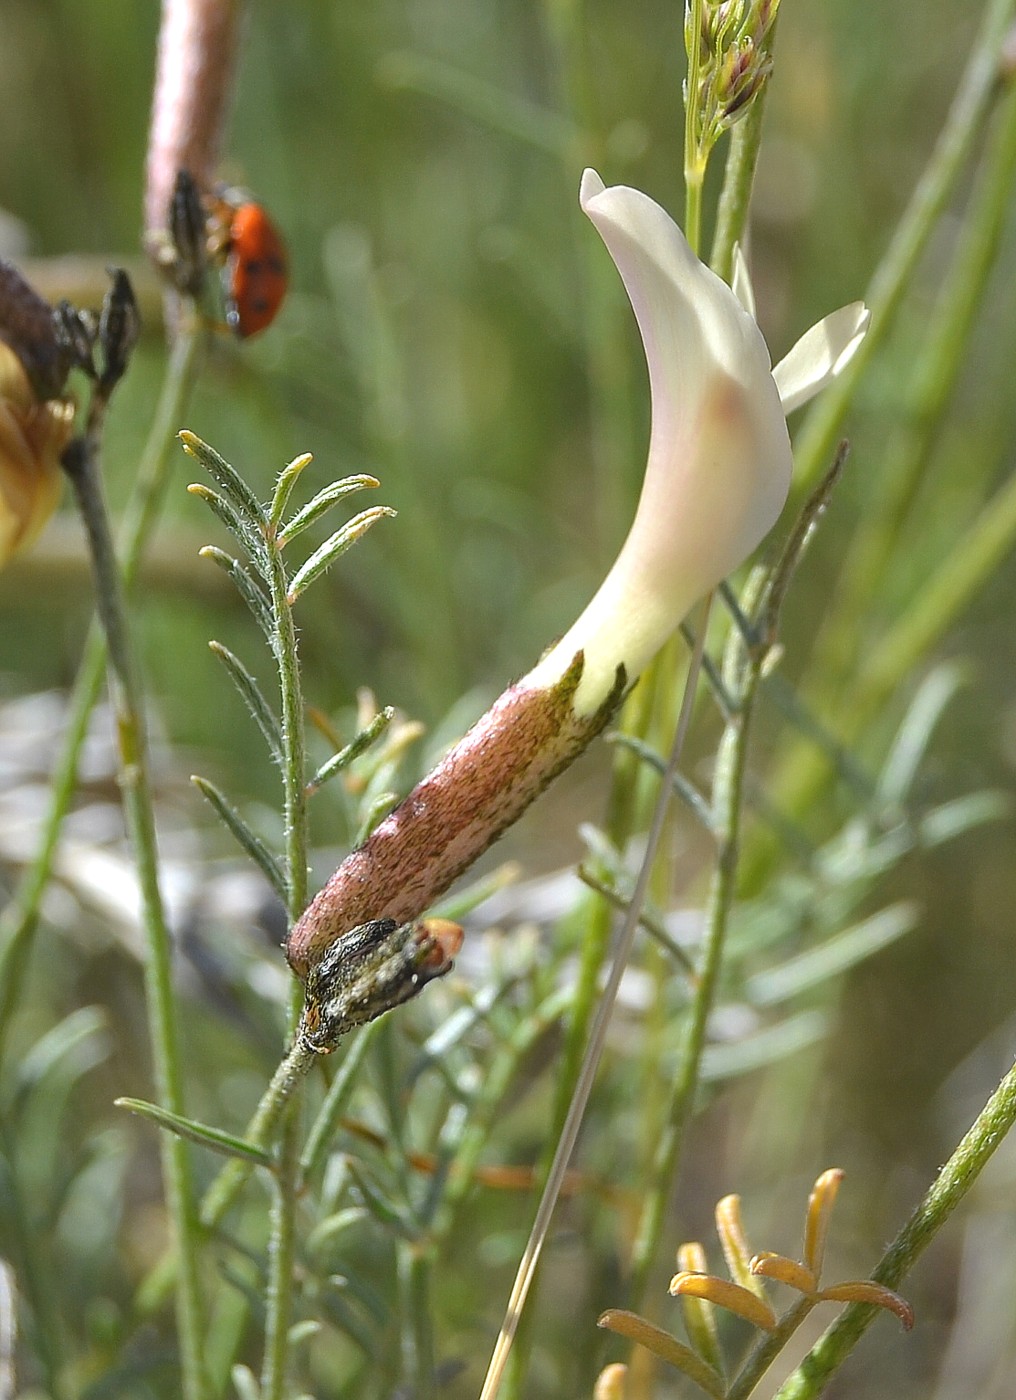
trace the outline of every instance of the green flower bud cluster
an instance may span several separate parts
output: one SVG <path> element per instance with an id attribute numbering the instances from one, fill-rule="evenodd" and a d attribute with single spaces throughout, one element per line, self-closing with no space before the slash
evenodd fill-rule
<path id="1" fill-rule="evenodd" d="M 685 45 L 689 60 L 689 73 L 694 75 L 694 92 L 689 94 L 686 83 L 685 102 L 691 102 L 698 115 L 698 145 L 700 158 L 704 159 L 721 134 L 746 114 L 752 101 L 762 89 L 773 67 L 769 43 L 781 0 L 702 0 L 701 7 L 688 2 L 685 17 Z M 699 11 L 700 23 L 695 23 L 695 12 Z"/>

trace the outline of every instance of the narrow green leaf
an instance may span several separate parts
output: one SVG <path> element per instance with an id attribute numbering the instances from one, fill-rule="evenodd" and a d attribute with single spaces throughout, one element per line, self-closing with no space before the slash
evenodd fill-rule
<path id="1" fill-rule="evenodd" d="M 348 1274 L 333 1274 L 329 1276 L 329 1283 L 344 1294 L 355 1299 L 365 1313 L 381 1327 L 388 1325 L 391 1319 L 391 1308 L 383 1295 L 369 1283 L 365 1275 L 359 1272 Z"/>
<path id="2" fill-rule="evenodd" d="M 1013 797 L 1006 792 L 988 790 L 965 795 L 940 805 L 924 814 L 918 822 L 921 844 L 928 847 L 946 842 L 976 826 L 1009 818 L 1013 810 Z"/>
<path id="3" fill-rule="evenodd" d="M 271 642 L 277 631 L 268 598 L 260 586 L 240 561 L 234 558 L 216 546 L 208 545 L 199 550 L 200 557 L 209 559 L 228 574 L 267 639 Z"/>
<path id="4" fill-rule="evenodd" d="M 349 1170 L 357 1191 L 361 1198 L 365 1207 L 380 1224 L 403 1239 L 412 1242 L 416 1240 L 417 1234 L 410 1222 L 406 1220 L 392 1202 L 386 1199 L 369 1179 L 358 1162 L 350 1159 Z"/>
<path id="5" fill-rule="evenodd" d="M 305 1319 L 295 1323 L 290 1327 L 288 1336 L 291 1347 L 295 1348 L 317 1336 L 321 1331 L 321 1324 L 313 1319 Z"/>
<path id="6" fill-rule="evenodd" d="M 283 870 L 275 857 L 215 785 L 198 775 L 192 775 L 191 780 L 209 801 L 241 846 L 261 869 L 284 902 L 287 897 L 287 887 Z"/>
<path id="7" fill-rule="evenodd" d="M 231 1376 L 238 1400 L 261 1400 L 261 1392 L 260 1385 L 254 1374 L 246 1365 L 238 1364 L 231 1369 Z"/>
<path id="8" fill-rule="evenodd" d="M 870 653 L 862 673 L 859 694 L 859 708 L 865 713 L 884 696 L 892 693 L 902 677 L 908 675 L 1012 550 L 1016 534 L 1016 473 L 1012 473 L 931 575 L 923 579 L 914 599 Z"/>
<path id="9" fill-rule="evenodd" d="M 313 459 L 312 453 L 305 453 L 295 458 L 283 469 L 278 478 L 268 514 L 269 532 L 275 535 L 281 548 L 281 541 L 278 528 L 292 492 L 300 476 Z"/>
<path id="10" fill-rule="evenodd" d="M 365 841 L 374 829 L 395 806 L 398 802 L 400 794 L 390 791 L 385 791 L 377 794 L 373 797 L 362 813 L 359 826 L 355 835 L 353 844 L 356 848 Z"/>
<path id="11" fill-rule="evenodd" d="M 836 976 L 882 949 L 912 929 L 917 922 L 918 910 L 914 903 L 904 901 L 881 910 L 869 918 L 837 934 L 821 944 L 785 961 L 776 967 L 749 979 L 746 989 L 748 998 L 754 1005 L 767 1006 L 783 1002 Z"/>
<path id="12" fill-rule="evenodd" d="M 634 1313 L 618 1309 L 610 1309 L 600 1316 L 596 1325 L 636 1342 L 685 1374 L 701 1389 L 716 1400 L 723 1400 L 724 1386 L 721 1376 L 692 1350 L 663 1330 Z"/>
<path id="13" fill-rule="evenodd" d="M 121 1097 L 114 1101 L 115 1105 L 152 1121 L 162 1128 L 226 1156 L 241 1158 L 269 1168 L 273 1166 L 272 1156 L 262 1148 L 256 1147 L 231 1134 L 173 1113 L 155 1104 L 129 1097 Z"/>
<path id="14" fill-rule="evenodd" d="M 19 1098 L 32 1090 L 63 1061 L 73 1059 L 75 1071 L 83 1072 L 104 1058 L 103 1043 L 107 1026 L 107 1018 L 101 1008 L 90 1006 L 75 1010 L 39 1038 L 21 1059 L 16 1072 L 16 1093 Z M 94 1041 L 92 1053 L 83 1053 L 85 1046 Z"/>
<path id="15" fill-rule="evenodd" d="M 689 808 L 693 814 L 710 834 L 716 833 L 709 801 L 680 772 L 674 774 L 672 781 L 673 791 Z M 644 741 L 616 730 L 607 736 L 607 741 L 630 751 L 661 776 L 666 770 L 668 761 Z"/>
<path id="16" fill-rule="evenodd" d="M 675 960 L 685 973 L 692 977 L 696 976 L 696 969 L 688 953 L 677 943 L 654 910 L 644 907 L 638 918 L 639 926 L 647 933 Z M 626 913 L 630 906 L 632 881 L 626 881 L 626 891 L 619 889 L 616 885 L 600 879 L 586 865 L 582 864 L 577 869 L 578 878 L 590 889 L 597 893 L 616 909 Z"/>
<path id="17" fill-rule="evenodd" d="M 231 502 L 263 536 L 267 521 L 265 510 L 244 478 L 214 449 L 188 430 L 182 430 L 178 435 L 187 453 L 197 459 L 213 478 Z"/>
<path id="18" fill-rule="evenodd" d="M 345 746 L 321 765 L 308 784 L 308 793 L 316 792 L 331 778 L 343 770 L 373 744 L 389 725 L 396 714 L 393 707 L 385 707 L 374 719 Z"/>
<path id="19" fill-rule="evenodd" d="M 284 547 L 335 505 L 357 491 L 378 488 L 380 483 L 375 477 L 365 474 L 352 476 L 331 484 L 318 493 L 288 521 L 278 535 L 279 548 Z"/>
<path id="20" fill-rule="evenodd" d="M 381 80 L 390 87 L 408 89 L 428 95 L 487 127 L 557 157 L 573 149 L 581 134 L 569 118 L 523 97 L 504 86 L 496 85 L 461 68 L 416 51 L 397 51 L 387 55 L 380 71 Z"/>
<path id="21" fill-rule="evenodd" d="M 290 584 L 288 595 L 289 602 L 293 604 L 305 589 L 321 575 L 380 519 L 395 516 L 396 512 L 389 507 L 373 507 L 362 512 L 337 531 L 318 549 L 312 554 L 294 576 Z"/>
<path id="22" fill-rule="evenodd" d="M 702 1054 L 701 1077 L 704 1082 L 713 1082 L 733 1078 L 776 1063 L 815 1044 L 824 1036 L 827 1026 L 826 1017 L 818 1011 L 807 1011 L 791 1017 L 775 1025 L 731 1043 L 709 1045 Z"/>
<path id="23" fill-rule="evenodd" d="M 934 731 L 943 712 L 968 677 L 968 669 L 954 662 L 949 662 L 936 667 L 922 682 L 900 726 L 879 780 L 878 792 L 882 804 L 902 804 L 907 798 Z"/>
<path id="24" fill-rule="evenodd" d="M 266 741 L 274 761 L 281 767 L 283 760 L 283 743 L 280 723 L 254 677 L 230 650 L 217 641 L 210 641 L 209 646 L 213 653 L 222 661 L 254 720 Z"/>
<path id="25" fill-rule="evenodd" d="M 322 1291 L 319 1297 L 319 1304 L 328 1315 L 331 1322 L 362 1350 L 366 1357 L 376 1364 L 378 1352 L 378 1338 L 376 1332 L 362 1319 L 345 1294 L 333 1282 L 333 1288 Z"/>
<path id="26" fill-rule="evenodd" d="M 222 494 L 201 483 L 191 483 L 187 488 L 188 493 L 201 499 L 223 523 L 227 529 L 261 567 L 265 552 L 264 539 L 232 505 Z"/>
<path id="27" fill-rule="evenodd" d="M 308 1254 L 312 1256 L 319 1255 L 325 1247 L 329 1246 L 348 1230 L 362 1223 L 370 1215 L 362 1204 L 343 1208 L 328 1216 L 313 1228 L 307 1238 L 306 1247 Z"/>
<path id="28" fill-rule="evenodd" d="M 680 1298 L 681 1308 L 686 1331 L 696 1353 L 722 1377 L 725 1370 L 719 1339 L 715 1306 L 706 1299 L 683 1293 Z M 679 1246 L 677 1253 L 677 1266 L 679 1271 L 707 1272 L 708 1266 L 704 1248 L 697 1242 L 687 1242 Z"/>

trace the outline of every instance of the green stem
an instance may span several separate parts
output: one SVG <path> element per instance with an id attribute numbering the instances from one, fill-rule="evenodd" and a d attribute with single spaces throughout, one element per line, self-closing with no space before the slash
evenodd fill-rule
<path id="1" fill-rule="evenodd" d="M 281 1061 L 244 1134 L 245 1140 L 254 1146 L 267 1147 L 273 1141 L 276 1128 L 296 1088 L 319 1058 L 296 1041 Z M 201 1204 L 200 1223 L 207 1231 L 220 1223 L 254 1170 L 252 1163 L 235 1158 L 222 1168 L 206 1192 Z"/>
<path id="2" fill-rule="evenodd" d="M 687 65 L 685 96 L 684 163 L 685 197 L 685 235 L 693 251 L 697 253 L 700 245 L 702 198 L 702 190 L 708 157 L 702 148 L 701 114 L 698 98 L 702 43 L 702 0 L 691 0 L 685 30 Z"/>
<path id="3" fill-rule="evenodd" d="M 300 1128 L 298 1095 L 290 1104 L 284 1125 L 277 1171 L 272 1183 L 273 1188 L 268 1259 L 268 1283 L 266 1295 L 265 1345 L 261 1382 L 262 1400 L 281 1400 L 284 1395 L 289 1353 L 289 1335 L 292 1312 L 292 1289 L 296 1241 L 295 1184 L 298 1172 Z"/>
<path id="4" fill-rule="evenodd" d="M 677 1081 L 672 1095 L 666 1123 L 657 1147 L 633 1247 L 631 1297 L 636 1308 L 645 1292 L 661 1235 L 663 1220 L 695 1098 L 709 1015 L 712 1010 L 722 964 L 729 918 L 737 887 L 737 862 L 743 803 L 744 778 L 751 716 L 759 681 L 759 666 L 754 661 L 749 665 L 737 709 L 728 721 L 719 746 L 713 790 L 713 813 L 719 848 L 707 906 L 705 944 Z"/>
<path id="5" fill-rule="evenodd" d="M 518 1324 L 532 1282 L 569 1162 L 576 1143 L 597 1072 L 621 978 L 629 958 L 665 825 L 672 793 L 672 779 L 677 770 L 694 705 L 712 597 L 710 593 L 702 605 L 701 628 L 698 647 L 691 660 L 671 753 L 663 777 L 639 873 L 617 943 L 610 974 L 601 994 L 565 1122 L 562 1127 L 524 1254 L 520 1262 L 506 1312 L 479 1400 L 493 1400 L 498 1393 Z"/>
<path id="6" fill-rule="evenodd" d="M 769 1368 L 788 1343 L 789 1339 L 813 1310 L 815 1302 L 812 1298 L 804 1297 L 788 1309 L 772 1332 L 765 1334 L 752 1349 L 747 1359 L 728 1388 L 725 1400 L 747 1400 Z"/>
<path id="7" fill-rule="evenodd" d="M 287 891 L 287 913 L 291 926 L 302 913 L 308 898 L 306 763 L 303 703 L 296 632 L 283 557 L 273 538 L 268 540 L 269 579 L 275 630 L 273 646 L 279 676 L 283 741 L 284 829 Z M 299 1148 L 302 1071 L 286 1080 L 288 1096 L 281 1151 L 275 1178 L 269 1249 L 266 1306 L 266 1340 L 261 1382 L 263 1400 L 283 1400 L 287 1373 L 290 1326 L 293 1308 L 293 1272 L 297 1195 L 300 1170 Z M 289 1032 L 294 1035 L 300 1011 L 301 987 L 294 982 L 290 1003 Z M 296 1046 L 288 1058 L 300 1055 Z"/>
<path id="8" fill-rule="evenodd" d="M 49 881 L 62 827 L 76 789 L 79 760 L 91 716 L 105 676 L 106 644 L 102 628 L 96 624 L 90 631 L 69 706 L 66 730 L 50 787 L 50 801 L 40 845 L 32 863 L 0 919 L 0 1061 L 20 993 L 38 923 L 42 897 Z M 198 351 L 204 336 L 194 320 L 174 343 L 151 429 L 139 464 L 137 483 L 123 521 L 121 558 L 124 583 L 129 588 L 136 580 L 143 553 L 161 507 L 170 473 L 168 469 L 170 446 L 194 380 Z"/>
<path id="9" fill-rule="evenodd" d="M 987 113 L 1000 90 L 999 54 L 1001 41 L 1013 17 L 1016 0 L 991 0 L 985 9 L 977 39 L 939 138 L 865 297 L 873 316 L 865 338 L 845 371 L 827 388 L 808 417 L 798 440 L 795 456 L 798 483 L 808 487 L 831 457 L 859 382 L 893 326 L 901 301 L 931 234 L 948 204 Z"/>
<path id="10" fill-rule="evenodd" d="M 398 1270 L 401 1299 L 400 1315 L 408 1325 L 404 1330 L 403 1378 L 415 1400 L 432 1400 L 435 1395 L 435 1361 L 433 1315 L 431 1289 L 433 1250 L 429 1242 L 399 1240 L 397 1248 Z"/>
<path id="11" fill-rule="evenodd" d="M 102 490 L 99 462 L 101 426 L 106 405 L 96 390 L 85 438 L 73 441 L 64 458 L 87 533 L 95 577 L 98 613 L 105 635 L 109 661 L 110 691 L 117 729 L 122 799 L 140 886 L 146 944 L 145 981 L 150 1034 L 159 1100 L 174 1113 L 185 1114 L 172 974 L 171 943 L 160 892 L 152 794 L 141 704 L 141 689 L 133 658 L 124 594 Z M 183 1395 L 189 1400 L 198 1400 L 206 1394 L 201 1357 L 202 1313 L 197 1252 L 198 1227 L 187 1144 L 173 1134 L 162 1134 L 160 1144 L 169 1209 L 179 1261 L 177 1315 L 180 1340 Z"/>
<path id="12" fill-rule="evenodd" d="M 734 247 L 743 242 L 748 220 L 751 195 L 760 146 L 765 106 L 769 85 L 767 80 L 751 103 L 747 112 L 731 131 L 723 184 L 717 207 L 717 218 L 712 245 L 710 267 L 729 285 L 732 279 Z M 770 30 L 768 46 L 771 53 L 774 48 L 778 16 Z"/>
<path id="13" fill-rule="evenodd" d="M 960 1203 L 1016 1121 L 1016 1065 L 1003 1078 L 968 1131 L 874 1271 L 874 1280 L 896 1290 L 919 1256 Z M 775 1400 L 812 1400 L 823 1391 L 826 1381 L 846 1357 L 880 1310 L 869 1305 L 852 1304 L 847 1308 L 778 1391 Z"/>

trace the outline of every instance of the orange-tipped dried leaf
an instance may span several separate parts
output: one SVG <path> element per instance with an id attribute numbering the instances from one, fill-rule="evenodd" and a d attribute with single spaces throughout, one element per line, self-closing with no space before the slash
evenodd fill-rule
<path id="1" fill-rule="evenodd" d="M 753 1252 L 750 1247 L 743 1230 L 740 1211 L 740 1197 L 734 1193 L 721 1199 L 717 1204 L 715 1211 L 716 1225 L 729 1271 L 734 1282 L 764 1300 L 764 1292 L 760 1281 L 752 1274 L 750 1265 Z"/>
<path id="2" fill-rule="evenodd" d="M 722 1376 L 724 1370 L 715 1314 L 712 1306 L 708 1301 L 686 1293 L 681 1298 L 682 1313 L 686 1330 L 696 1352 Z M 707 1274 L 707 1262 L 704 1248 L 697 1242 L 688 1242 L 680 1246 L 677 1252 L 677 1261 L 679 1272 Z"/>
<path id="3" fill-rule="evenodd" d="M 867 1304 L 876 1306 L 889 1311 L 898 1317 L 904 1329 L 908 1331 L 913 1328 L 915 1317 L 911 1305 L 899 1295 L 884 1286 L 872 1281 L 858 1281 L 839 1284 L 822 1290 L 817 1295 L 817 1300 Z"/>
<path id="4" fill-rule="evenodd" d="M 675 1296 L 689 1295 L 704 1299 L 740 1316 L 763 1330 L 772 1331 L 776 1325 L 776 1317 L 770 1305 L 756 1293 L 735 1283 L 712 1276 L 695 1273 L 683 1272 L 673 1276 L 669 1286 L 670 1293 Z"/>
<path id="5" fill-rule="evenodd" d="M 751 1259 L 751 1269 L 753 1274 L 774 1279 L 796 1289 L 807 1296 L 813 1295 L 817 1288 L 817 1280 L 811 1270 L 799 1263 L 784 1256 L 769 1252 L 762 1252 Z"/>
<path id="6" fill-rule="evenodd" d="M 620 1363 L 613 1363 L 604 1368 L 598 1377 L 594 1387 L 593 1400 L 625 1400 L 626 1393 L 625 1380 L 627 1373 L 627 1367 Z"/>
<path id="7" fill-rule="evenodd" d="M 804 1262 L 818 1280 L 821 1275 L 826 1239 L 831 1215 L 844 1174 L 841 1168 L 833 1168 L 825 1171 L 817 1178 L 810 1195 L 807 1211 L 804 1250 Z"/>
<path id="8" fill-rule="evenodd" d="M 723 1400 L 724 1386 L 721 1376 L 693 1351 L 666 1332 L 637 1315 L 626 1310 L 612 1309 L 603 1313 L 598 1320 L 598 1325 L 636 1342 L 680 1370 L 715 1400 Z"/>

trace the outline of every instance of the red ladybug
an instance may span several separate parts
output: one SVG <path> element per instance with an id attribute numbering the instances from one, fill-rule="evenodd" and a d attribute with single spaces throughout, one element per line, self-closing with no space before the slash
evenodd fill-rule
<path id="1" fill-rule="evenodd" d="M 241 338 L 247 338 L 265 329 L 273 321 L 281 306 L 288 288 L 288 262 L 285 247 L 277 228 L 261 205 L 253 201 L 245 201 L 233 206 L 229 220 L 227 241 L 228 255 L 225 270 L 225 279 L 228 325 Z"/>

